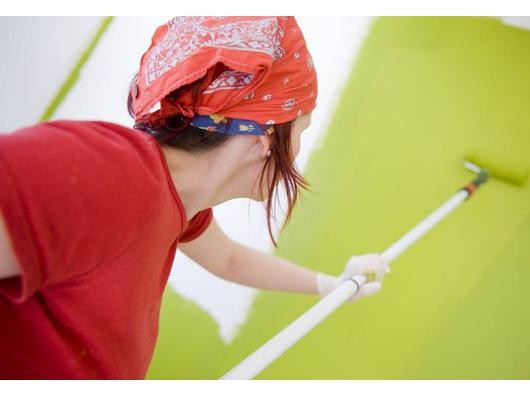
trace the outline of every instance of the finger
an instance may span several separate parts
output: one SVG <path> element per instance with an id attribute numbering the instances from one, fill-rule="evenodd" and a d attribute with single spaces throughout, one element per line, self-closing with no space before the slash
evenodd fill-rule
<path id="1" fill-rule="evenodd" d="M 362 286 L 360 292 L 363 296 L 369 296 L 374 294 L 380 291 L 382 287 L 381 283 L 379 282 L 371 282 Z"/>
<path id="2" fill-rule="evenodd" d="M 375 280 L 378 282 L 382 283 L 383 281 L 384 276 L 388 273 L 388 267 L 384 262 L 380 262 L 377 266 L 375 270 L 376 275 Z"/>
<path id="3" fill-rule="evenodd" d="M 382 282 L 384 275 L 389 274 L 391 271 L 389 264 L 389 260 L 385 258 L 381 255 L 379 255 L 380 261 L 379 268 L 377 272 L 378 276 L 376 279 L 381 282 Z"/>
<path id="4" fill-rule="evenodd" d="M 353 256 L 347 264 L 345 271 L 341 275 L 341 282 L 342 282 L 356 274 L 363 274 L 367 275 L 372 272 L 375 273 L 374 281 L 382 282 L 384 274 L 386 273 L 386 265 L 387 261 L 381 254 L 374 253 L 358 256 Z"/>
<path id="5" fill-rule="evenodd" d="M 384 263 L 385 271 L 386 273 L 390 273 L 391 272 L 390 265 L 390 260 L 381 254 L 380 256 Z"/>
<path id="6" fill-rule="evenodd" d="M 354 294 L 354 295 L 351 300 L 356 301 L 361 298 L 372 295 L 380 291 L 382 287 L 381 283 L 377 282 L 369 282 L 371 283 L 367 283 L 362 286 L 358 293 Z"/>
<path id="7" fill-rule="evenodd" d="M 380 255 L 374 253 L 370 253 L 372 254 L 368 254 L 360 256 L 355 256 L 351 257 L 347 264 L 347 268 L 349 273 L 361 273 L 376 269 L 374 267 L 380 260 Z"/>

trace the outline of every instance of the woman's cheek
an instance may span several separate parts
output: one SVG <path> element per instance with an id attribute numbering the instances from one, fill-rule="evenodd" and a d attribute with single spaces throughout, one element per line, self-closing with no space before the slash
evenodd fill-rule
<path id="1" fill-rule="evenodd" d="M 300 151 L 300 142 L 298 139 L 293 145 L 293 158 L 296 158 L 298 155 Z"/>

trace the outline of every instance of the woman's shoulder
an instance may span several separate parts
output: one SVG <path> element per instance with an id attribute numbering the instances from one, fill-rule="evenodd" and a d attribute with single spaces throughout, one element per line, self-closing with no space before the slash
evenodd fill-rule
<path id="1" fill-rule="evenodd" d="M 58 139 L 68 136 L 71 138 L 75 136 L 91 140 L 115 138 L 119 136 L 130 139 L 140 141 L 145 141 L 147 145 L 153 138 L 146 134 L 136 130 L 130 127 L 113 122 L 97 120 L 83 120 L 59 119 L 55 120 L 47 121 L 20 127 L 10 132 L 0 134 L 0 138 L 6 140 L 29 139 L 34 136 Z"/>
<path id="2" fill-rule="evenodd" d="M 0 145 L 8 145 L 16 147 L 23 146 L 25 151 L 30 151 L 34 148 L 39 149 L 43 146 L 55 149 L 55 151 L 63 150 L 77 150 L 84 151 L 88 155 L 106 153 L 123 157 L 131 156 L 131 159 L 138 159 L 138 154 L 143 162 L 150 157 L 156 160 L 157 150 L 153 147 L 156 140 L 148 134 L 130 127 L 113 122 L 97 120 L 83 120 L 57 119 L 23 127 L 6 134 L 0 134 Z"/>
<path id="3" fill-rule="evenodd" d="M 121 136 L 130 139 L 149 142 L 152 138 L 148 135 L 131 127 L 109 121 L 97 120 L 81 120 L 59 119 L 40 123 L 25 129 L 48 130 L 57 132 L 61 131 L 80 135 L 87 138 L 91 137 L 96 138 L 109 138 L 113 136 Z"/>
<path id="4" fill-rule="evenodd" d="M 166 175 L 156 140 L 145 133 L 113 122 L 84 120 L 61 120 L 45 122 L 22 128 L 7 134 L 0 135 L 0 157 L 12 164 L 32 168 L 34 173 L 39 166 L 49 172 L 61 173 L 73 168 L 87 177 L 98 180 L 102 184 L 106 183 L 116 188 L 122 186 L 124 190 L 133 188 L 150 189 L 166 189 Z"/>

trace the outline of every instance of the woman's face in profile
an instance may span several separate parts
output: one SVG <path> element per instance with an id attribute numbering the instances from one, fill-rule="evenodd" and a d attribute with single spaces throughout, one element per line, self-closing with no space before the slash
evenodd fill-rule
<path id="1" fill-rule="evenodd" d="M 296 159 L 300 151 L 301 143 L 301 136 L 302 132 L 310 126 L 311 122 L 311 113 L 308 113 L 299 117 L 294 120 L 292 124 L 291 135 L 291 147 L 293 155 L 293 159 Z M 256 194 L 251 194 L 251 198 L 257 201 L 264 201 L 268 196 L 268 191 L 266 191 L 266 186 L 270 186 L 268 182 L 259 193 L 256 190 Z M 261 171 L 261 167 L 256 167 L 255 172 L 252 176 L 253 181 L 257 178 L 260 171 Z M 272 168 L 270 168 L 270 173 L 272 173 Z"/>

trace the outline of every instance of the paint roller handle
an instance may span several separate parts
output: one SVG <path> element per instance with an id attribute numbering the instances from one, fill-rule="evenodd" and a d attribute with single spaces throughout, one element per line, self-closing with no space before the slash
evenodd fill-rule
<path id="1" fill-rule="evenodd" d="M 454 195 L 400 238 L 383 252 L 381 255 L 389 264 L 394 260 L 436 225 L 464 201 L 468 198 L 483 184 L 488 180 L 490 174 L 479 168 L 477 177 L 457 191 Z M 359 279 L 355 279 L 360 287 L 367 282 L 367 278 L 363 275 L 357 275 L 353 278 L 359 277 Z"/>
<path id="2" fill-rule="evenodd" d="M 355 286 L 355 288 L 352 293 L 352 296 L 358 292 L 362 286 L 368 282 L 368 278 L 366 275 L 362 274 L 358 274 L 349 279 L 349 281 L 353 282 Z"/>
<path id="3" fill-rule="evenodd" d="M 330 293 L 297 319 L 273 337 L 227 373 L 221 379 L 223 380 L 252 379 L 286 351 L 293 345 L 338 308 L 351 298 L 367 280 L 367 276 L 359 274 L 349 279 L 341 284 Z"/>
<path id="4" fill-rule="evenodd" d="M 383 252 L 382 256 L 387 260 L 389 264 L 393 261 L 412 245 L 461 204 L 471 194 L 466 189 L 461 189 L 437 209 L 425 218 L 409 231 L 401 237 Z"/>

